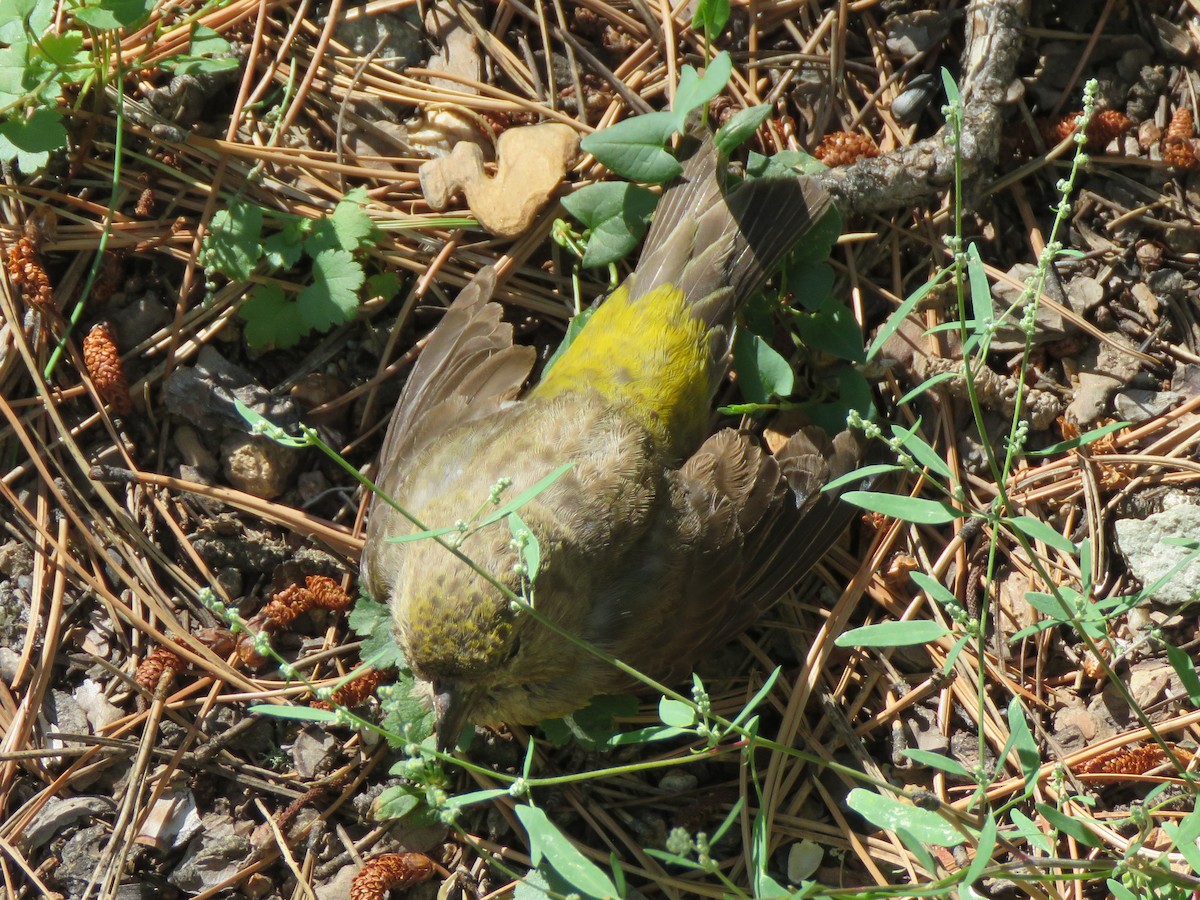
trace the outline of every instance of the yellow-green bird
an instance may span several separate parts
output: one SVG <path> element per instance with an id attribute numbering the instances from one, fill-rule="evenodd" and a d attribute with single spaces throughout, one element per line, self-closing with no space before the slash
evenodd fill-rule
<path id="1" fill-rule="evenodd" d="M 858 464 L 858 442 L 847 432 L 830 441 L 819 429 L 805 428 L 772 456 L 748 433 L 727 428 L 708 434 L 714 392 L 727 374 L 736 312 L 830 205 L 827 195 L 807 176 L 766 177 L 734 183 L 710 141 L 704 140 L 661 200 L 636 271 L 601 304 L 581 332 L 534 386 L 521 393 L 536 358 L 532 348 L 515 346 L 498 304 L 489 301 L 495 278 L 487 269 L 462 291 L 431 335 L 402 392 L 382 450 L 378 486 L 430 529 L 470 519 L 500 483 L 512 499 L 568 462 L 572 467 L 517 512 L 537 539 L 541 560 L 531 591 L 534 608 L 561 627 L 652 676 L 667 680 L 685 675 L 700 656 L 748 625 L 820 557 L 849 519 L 838 500 L 819 492 L 824 483 Z M 439 745 L 453 746 L 466 723 L 532 723 L 575 711 L 596 695 L 627 689 L 628 677 L 513 607 L 501 591 L 433 540 L 393 542 L 416 528 L 378 497 L 371 508 L 361 573 L 368 593 L 390 603 L 395 636 L 416 676 L 431 684 Z M 508 522 L 498 521 L 467 533 L 459 549 L 492 578 L 520 595 L 522 555 Z"/>

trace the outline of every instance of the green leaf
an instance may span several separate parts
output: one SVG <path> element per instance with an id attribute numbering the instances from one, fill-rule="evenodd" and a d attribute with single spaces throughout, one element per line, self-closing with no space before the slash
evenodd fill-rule
<path id="1" fill-rule="evenodd" d="M 1200 874 L 1200 847 L 1196 844 L 1200 836 L 1200 808 L 1193 808 L 1184 818 L 1175 823 L 1163 823 L 1163 829 L 1173 842 L 1176 848 L 1191 868 L 1194 874 Z"/>
<path id="2" fill-rule="evenodd" d="M 977 838 L 975 856 L 963 879 L 963 885 L 972 885 L 980 879 L 987 868 L 992 862 L 992 856 L 996 848 L 998 833 L 998 824 L 994 815 L 989 812 L 986 816 L 982 827 Z"/>
<path id="3" fill-rule="evenodd" d="M 944 626 L 937 622 L 929 620 L 910 620 L 885 622 L 856 628 L 838 635 L 834 644 L 839 647 L 888 647 L 911 646 L 930 643 L 953 633 Z"/>
<path id="4" fill-rule="evenodd" d="M 27 174 L 34 173 L 48 162 L 50 152 L 65 148 L 67 135 L 60 112 L 50 109 L 37 109 L 30 118 L 19 117 L 0 122 L 0 160 L 16 160 L 21 171 Z"/>
<path id="5" fill-rule="evenodd" d="M 1078 550 L 1076 545 L 1044 521 L 1030 515 L 1022 515 L 1005 518 L 1006 522 L 1032 540 L 1041 541 L 1048 546 L 1074 556 Z"/>
<path id="6" fill-rule="evenodd" d="M 508 788 L 497 788 L 475 791 L 453 796 L 446 799 L 446 805 L 451 808 L 460 809 L 473 805 L 488 802 L 500 797 L 509 796 Z"/>
<path id="7" fill-rule="evenodd" d="M 299 221 L 286 221 L 281 230 L 267 237 L 262 243 L 263 254 L 268 263 L 274 268 L 289 269 L 298 263 L 303 253 L 304 234 Z"/>
<path id="8" fill-rule="evenodd" d="M 262 254 L 263 210 L 259 207 L 240 200 L 233 200 L 226 209 L 218 210 L 214 215 L 202 246 L 203 263 L 206 269 L 218 272 L 233 280 L 249 280 Z"/>
<path id="9" fill-rule="evenodd" d="M 395 298 L 400 289 L 401 283 L 399 278 L 394 272 L 381 272 L 369 276 L 366 281 L 368 297 L 377 298 L 383 302 L 387 302 Z"/>
<path id="10" fill-rule="evenodd" d="M 249 707 L 248 711 L 253 714 L 263 715 L 281 719 L 331 723 L 336 721 L 338 717 L 335 711 L 311 707 L 278 705 L 272 704 L 257 704 Z"/>
<path id="11" fill-rule="evenodd" d="M 569 462 L 558 467 L 480 521 L 478 527 L 482 528 L 506 517 L 527 504 L 551 486 L 567 472 L 574 467 L 574 462 Z"/>
<path id="12" fill-rule="evenodd" d="M 853 362 L 861 361 L 864 355 L 862 331 L 850 308 L 835 297 L 830 296 L 815 313 L 800 313 L 796 315 L 794 325 L 796 331 L 805 345 Z"/>
<path id="13" fill-rule="evenodd" d="M 368 248 L 374 245 L 380 236 L 380 232 L 365 207 L 369 199 L 365 188 L 359 187 L 351 190 L 338 202 L 330 218 L 341 249 L 352 251 Z"/>
<path id="14" fill-rule="evenodd" d="M 674 113 L 662 111 L 634 117 L 588 135 L 582 139 L 580 147 L 618 175 L 637 181 L 660 184 L 677 176 L 683 171 L 679 162 L 664 149 L 667 141 L 677 129 L 677 121 Z"/>
<path id="15" fill-rule="evenodd" d="M 804 152 L 787 150 L 768 156 L 749 151 L 746 164 L 746 175 L 751 178 L 788 176 L 797 174 L 808 175 L 815 175 L 827 172 L 828 168 L 819 160 Z"/>
<path id="16" fill-rule="evenodd" d="M 1039 850 L 1046 855 L 1050 855 L 1052 851 L 1052 844 L 1047 835 L 1026 815 L 1018 809 L 1014 808 L 1009 811 L 1009 816 L 1019 836 L 1023 838 L 1033 849 Z"/>
<path id="17" fill-rule="evenodd" d="M 733 67 L 731 58 L 728 52 L 722 51 L 709 62 L 702 77 L 691 65 L 686 65 L 682 68 L 671 113 L 676 116 L 676 130 L 682 130 L 688 113 L 717 97 L 724 89 L 731 76 Z"/>
<path id="18" fill-rule="evenodd" d="M 263 349 L 292 347 L 312 329 L 304 320 L 296 302 L 286 297 L 282 288 L 275 282 L 255 286 L 249 298 L 240 308 L 239 313 L 246 322 L 244 333 L 246 340 L 253 347 Z"/>
<path id="19" fill-rule="evenodd" d="M 737 727 L 766 699 L 782 672 L 782 666 L 777 666 L 755 694 L 732 721 L 731 726 Z"/>
<path id="20" fill-rule="evenodd" d="M 1019 698 L 1014 697 L 1009 705 L 1007 712 L 1012 749 L 1016 752 L 1027 787 L 1032 788 L 1038 775 L 1041 764 L 1040 754 L 1025 717 Z"/>
<path id="21" fill-rule="evenodd" d="M 687 728 L 693 726 L 696 722 L 696 711 L 691 705 L 666 697 L 662 697 L 659 702 L 659 718 L 666 725 L 679 728 Z"/>
<path id="22" fill-rule="evenodd" d="M 163 68 L 178 74 L 190 74 L 213 73 L 235 69 L 240 66 L 240 62 L 232 53 L 231 44 L 213 29 L 197 24 L 193 29 L 187 54 L 169 58 L 163 62 Z"/>
<path id="23" fill-rule="evenodd" d="M 858 483 L 877 476 L 901 470 L 901 466 L 894 464 L 870 464 L 859 468 L 835 479 L 826 484 L 822 489 L 825 493 L 836 490 L 847 484 Z"/>
<path id="24" fill-rule="evenodd" d="M 767 873 L 770 861 L 771 837 L 769 826 L 769 819 L 763 803 L 759 802 L 752 825 L 751 860 L 750 872 L 753 895 L 758 900 L 763 898 L 786 897 L 790 896 L 790 892 L 785 889 Z"/>
<path id="25" fill-rule="evenodd" d="M 348 250 L 324 250 L 313 259 L 313 283 L 300 291 L 297 299 L 302 319 L 312 328 L 323 331 L 351 320 L 357 312 L 359 301 L 357 292 L 365 279 L 362 267 Z"/>
<path id="26" fill-rule="evenodd" d="M 1197 674 L 1194 664 L 1186 651 L 1172 644 L 1166 644 L 1166 652 L 1168 661 L 1178 677 L 1193 706 L 1200 707 L 1200 678 Z"/>
<path id="27" fill-rule="evenodd" d="M 743 396 L 748 402 L 764 404 L 776 398 L 789 396 L 794 389 L 795 375 L 788 361 L 762 338 L 746 329 L 739 329 L 735 335 L 734 350 L 734 363 L 738 378 L 739 387 Z"/>
<path id="28" fill-rule="evenodd" d="M 543 370 L 543 379 L 566 350 L 582 331 L 598 307 L 592 306 L 581 311 L 576 315 L 572 317 L 568 324 L 565 336 L 548 360 Z"/>
<path id="29" fill-rule="evenodd" d="M 730 0 L 697 0 L 691 25 L 693 31 L 702 31 L 710 41 L 722 32 L 730 16 Z"/>
<path id="30" fill-rule="evenodd" d="M 954 371 L 945 371 L 931 377 L 922 382 L 902 396 L 897 402 L 897 405 L 902 405 L 910 403 L 919 396 L 941 383 L 957 378 L 961 377 L 961 373 Z"/>
<path id="31" fill-rule="evenodd" d="M 347 621 L 353 632 L 364 639 L 360 652 L 360 658 L 370 659 L 374 668 L 383 669 L 394 667 L 403 668 L 406 664 L 401 650 L 396 642 L 393 630 L 391 612 L 388 606 L 364 595 L 359 595 L 348 617 Z"/>
<path id="32" fill-rule="evenodd" d="M 1100 847 L 1100 841 L 1082 822 L 1069 816 L 1058 809 L 1043 803 L 1035 803 L 1036 808 L 1051 826 L 1061 833 L 1069 835 L 1082 844 L 1089 847 Z"/>
<path id="33" fill-rule="evenodd" d="M 966 517 L 967 513 L 942 502 L 904 496 L 862 491 L 853 491 L 842 494 L 842 499 L 856 506 L 894 518 L 919 524 L 930 525 L 946 524 L 960 518 Z"/>
<path id="34" fill-rule="evenodd" d="M 12 46 L 23 40 L 29 35 L 45 35 L 53 20 L 57 4 L 56 0 L 0 0 L 0 42 Z"/>
<path id="35" fill-rule="evenodd" d="M 911 456 L 921 465 L 948 481 L 953 478 L 950 468 L 943 458 L 917 433 L 921 425 L 922 420 L 918 419 L 909 430 L 896 425 L 892 426 L 893 435 L 905 452 Z"/>
<path id="36" fill-rule="evenodd" d="M 964 843 L 965 838 L 952 824 L 933 811 L 921 809 L 862 788 L 854 788 L 847 797 L 847 805 L 877 827 L 884 830 L 904 830 L 923 843 L 938 846 L 950 847 Z"/>
<path id="37" fill-rule="evenodd" d="M 949 71 L 943 67 L 940 71 L 943 87 L 949 103 L 955 105 L 961 105 L 962 99 L 957 85 Z"/>
<path id="38" fill-rule="evenodd" d="M 804 238 L 788 255 L 785 271 L 789 273 L 789 288 L 792 284 L 790 279 L 801 273 L 805 267 L 827 262 L 830 258 L 834 247 L 843 230 L 843 222 L 839 211 L 834 207 L 830 207 L 812 226 Z M 811 304 L 806 302 L 804 298 L 797 295 L 797 299 L 804 303 L 807 308 L 819 308 L 823 298 L 814 298 Z"/>
<path id="39" fill-rule="evenodd" d="M 581 188 L 563 199 L 562 204 L 569 213 L 585 225 L 589 232 L 582 262 L 583 267 L 604 266 L 623 258 L 636 247 L 644 234 L 658 198 L 653 192 L 626 182 L 601 182 Z"/>
<path id="40" fill-rule="evenodd" d="M 970 298 L 974 320 L 974 328 L 978 331 L 982 331 L 991 326 L 994 316 L 994 312 L 991 291 L 984 266 L 977 245 L 973 242 L 967 246 L 967 271 L 970 288 Z"/>
<path id="41" fill-rule="evenodd" d="M 530 582 L 534 582 L 541 566 L 541 557 L 540 544 L 535 534 L 515 511 L 508 515 L 507 519 L 511 532 L 521 549 L 522 561 L 526 569 L 526 576 Z"/>
<path id="42" fill-rule="evenodd" d="M 433 738 L 434 715 L 410 671 L 401 668 L 395 683 L 386 690 L 379 690 L 380 705 L 383 713 L 381 727 L 389 734 L 388 741 L 392 745 L 427 742 L 432 746 Z M 364 644 L 364 654 L 368 645 Z M 387 632 L 390 637 L 390 627 Z"/>
<path id="43" fill-rule="evenodd" d="M 1062 441 L 1039 450 L 1026 451 L 1026 456 L 1037 457 L 1053 456 L 1094 442 L 1108 435 L 1129 427 L 1131 423 L 1123 421 L 1107 424 L 1070 439 Z"/>
<path id="44" fill-rule="evenodd" d="M 725 157 L 730 155 L 754 135 L 758 128 L 770 115 L 773 107 L 769 104 L 763 104 L 758 106 L 741 109 L 715 131 L 713 141 L 718 153 Z"/>
<path id="45" fill-rule="evenodd" d="M 410 785 L 396 785 L 385 788 L 376 798 L 372 804 L 372 818 L 378 821 L 383 821 L 399 819 L 408 815 L 424 802 L 422 793 Z"/>
<path id="46" fill-rule="evenodd" d="M 805 261 L 795 266 L 789 258 L 783 271 L 784 286 L 793 296 L 802 308 L 811 312 L 821 309 L 833 296 L 834 280 L 834 270 L 825 260 L 815 262 Z"/>
<path id="47" fill-rule="evenodd" d="M 639 704 L 636 698 L 628 695 L 600 695 L 593 698 L 585 708 L 561 719 L 547 720 L 539 724 L 555 746 L 563 746 L 573 737 L 584 747 L 591 750 L 608 750 L 612 744 L 616 728 L 613 718 L 633 716 L 637 712 Z"/>
<path id="48" fill-rule="evenodd" d="M 961 606 L 955 595 L 939 581 L 923 572 L 913 571 L 909 576 L 914 583 L 933 598 L 937 602 L 944 607 L 953 608 Z"/>
<path id="49" fill-rule="evenodd" d="M 567 881 L 577 890 L 592 897 L 617 897 L 617 891 L 605 872 L 585 857 L 548 818 L 541 809 L 528 805 L 520 805 L 515 808 L 515 814 L 528 834 L 531 860 L 534 866 L 538 866 L 543 858 Z"/>
<path id="50" fill-rule="evenodd" d="M 154 0 L 93 0 L 85 5 L 74 8 L 71 12 L 77 20 L 93 28 L 103 31 L 108 31 L 125 28 L 130 30 L 145 21 L 154 5 Z"/>
<path id="51" fill-rule="evenodd" d="M 873 359 L 880 351 L 886 342 L 916 308 L 919 303 L 941 283 L 948 274 L 948 270 L 940 270 L 936 277 L 924 283 L 905 299 L 901 304 L 887 319 L 876 335 L 869 348 L 866 356 L 867 360 Z"/>
<path id="52" fill-rule="evenodd" d="M 1135 894 L 1115 879 L 1110 878 L 1106 880 L 1106 884 L 1111 893 L 1114 900 L 1140 900 Z"/>
<path id="53" fill-rule="evenodd" d="M 959 777 L 970 778 L 970 774 L 963 765 L 954 759 L 939 753 L 917 749 L 904 749 L 903 755 L 922 765 L 942 771 Z"/>

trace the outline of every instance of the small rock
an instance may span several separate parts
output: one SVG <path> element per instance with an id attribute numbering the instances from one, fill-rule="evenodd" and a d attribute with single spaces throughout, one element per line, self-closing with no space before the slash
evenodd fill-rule
<path id="1" fill-rule="evenodd" d="M 1069 280 L 1067 287 L 1067 298 L 1071 308 L 1080 315 L 1086 314 L 1104 301 L 1104 288 L 1096 279 L 1085 275 L 1078 275 Z"/>
<path id="2" fill-rule="evenodd" d="M 173 320 L 173 315 L 154 291 L 142 294 L 106 316 L 112 323 L 116 329 L 118 349 L 123 353 L 130 351 Z"/>
<path id="3" fill-rule="evenodd" d="M 1119 417 L 1134 424 L 1138 424 L 1157 417 L 1184 400 L 1184 395 L 1170 391 L 1153 391 L 1131 388 L 1114 395 L 1114 406 Z"/>
<path id="4" fill-rule="evenodd" d="M 78 823 L 82 819 L 110 816 L 115 813 L 116 803 L 111 797 L 91 796 L 79 796 L 69 798 L 51 797 L 35 816 L 25 830 L 22 840 L 24 845 L 32 850 L 36 850 Z"/>
<path id="5" fill-rule="evenodd" d="M 1126 559 L 1133 575 L 1141 581 L 1146 589 L 1155 588 L 1147 599 L 1173 606 L 1183 605 L 1200 595 L 1200 560 L 1194 560 L 1180 571 L 1175 572 L 1161 584 L 1155 584 L 1191 553 L 1186 548 L 1165 543 L 1164 538 L 1193 539 L 1200 531 L 1200 507 L 1191 503 L 1183 503 L 1141 519 L 1121 519 L 1114 522 L 1118 547 Z"/>
<path id="6" fill-rule="evenodd" d="M 1025 332 L 1018 326 L 1023 310 L 1008 311 L 1016 304 L 1022 293 L 1025 284 L 1036 276 L 1037 266 L 1026 263 L 1017 263 L 1006 273 L 1021 286 L 1015 286 L 1005 281 L 996 283 L 992 288 L 992 297 L 994 313 L 997 319 L 1004 317 L 996 332 L 991 349 L 998 352 L 1018 352 L 1025 348 Z M 1067 334 L 1067 325 L 1061 314 L 1043 302 L 1037 307 L 1036 320 L 1037 327 L 1033 338 L 1034 344 L 1041 344 L 1061 339 Z M 1061 305 L 1067 305 L 1067 299 L 1057 278 L 1052 273 L 1045 281 L 1043 292 Z"/>
<path id="7" fill-rule="evenodd" d="M 1134 701 L 1144 710 L 1162 699 L 1172 679 L 1174 672 L 1170 664 L 1162 660 L 1153 659 L 1140 662 L 1131 667 L 1128 682 Z"/>
<path id="8" fill-rule="evenodd" d="M 47 730 L 56 733 L 89 736 L 92 732 L 83 709 L 71 694 L 58 690 L 51 690 L 43 703 L 42 714 Z M 53 738 L 47 741 L 47 748 L 56 750 L 66 748 L 71 741 L 65 739 Z"/>
<path id="9" fill-rule="evenodd" d="M 273 499 L 279 496 L 287 489 L 290 477 L 299 462 L 294 448 L 285 447 L 259 435 L 233 434 L 221 446 L 224 472 L 230 483 L 239 489 L 264 499 Z"/>
<path id="10" fill-rule="evenodd" d="M 190 467 L 210 476 L 215 474 L 218 470 L 218 464 L 215 456 L 204 443 L 196 429 L 188 425 L 184 425 L 174 430 L 173 441 L 182 459 L 182 465 Z"/>
<path id="11" fill-rule="evenodd" d="M 110 825 L 96 824 L 79 830 L 66 842 L 58 854 L 61 864 L 54 870 L 53 877 L 56 883 L 69 897 L 80 897 L 90 881 L 101 855 L 102 849 L 109 837 Z"/>
<path id="12" fill-rule="evenodd" d="M 88 723 L 94 732 L 98 732 L 119 719 L 124 715 L 122 711 L 108 699 L 104 692 L 103 685 L 88 677 L 74 692 L 74 698 L 84 713 Z"/>
<path id="13" fill-rule="evenodd" d="M 311 779 L 328 770 L 329 764 L 341 743 L 334 735 L 324 729 L 316 728 L 305 728 L 298 733 L 296 739 L 290 746 L 284 745 L 290 752 L 297 775 L 303 779 Z"/>
<path id="14" fill-rule="evenodd" d="M 236 832 L 234 819 L 224 815 L 205 816 L 202 829 L 189 845 L 183 857 L 169 877 L 171 884 L 184 891 L 198 893 L 211 887 L 235 875 L 247 863 L 251 850 L 250 841 L 246 836 Z"/>
<path id="15" fill-rule="evenodd" d="M 699 780 L 694 774 L 681 771 L 671 771 L 664 775 L 659 782 L 658 787 L 665 792 L 678 794 L 693 790 L 698 786 Z"/>
<path id="16" fill-rule="evenodd" d="M 250 373 L 225 359 L 212 345 L 208 343 L 198 352 L 196 366 L 176 369 L 165 381 L 164 399 L 168 410 L 204 432 L 226 427 L 245 432 L 248 426 L 233 404 L 236 399 L 287 431 L 294 431 L 300 421 L 298 409 L 291 398 L 276 397 L 258 384 Z"/>

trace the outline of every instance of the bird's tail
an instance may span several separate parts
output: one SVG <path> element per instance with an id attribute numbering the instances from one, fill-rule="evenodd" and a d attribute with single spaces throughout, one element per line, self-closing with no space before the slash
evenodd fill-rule
<path id="1" fill-rule="evenodd" d="M 645 244 L 646 249 L 631 283 L 631 299 L 649 294 L 661 285 L 674 285 L 693 302 L 693 313 L 713 328 L 728 328 L 737 309 L 761 287 L 764 281 L 829 208 L 830 198 L 814 179 L 805 175 L 769 176 L 733 183 L 710 137 L 704 139 L 686 162 L 680 179 L 664 193 Z"/>

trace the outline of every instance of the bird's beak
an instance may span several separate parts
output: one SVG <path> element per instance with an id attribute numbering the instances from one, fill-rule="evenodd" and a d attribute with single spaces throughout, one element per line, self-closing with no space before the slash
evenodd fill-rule
<path id="1" fill-rule="evenodd" d="M 457 745 L 466 723 L 470 704 L 468 695 L 454 682 L 433 682 L 433 708 L 435 719 L 434 728 L 438 750 L 450 753 Z"/>

